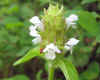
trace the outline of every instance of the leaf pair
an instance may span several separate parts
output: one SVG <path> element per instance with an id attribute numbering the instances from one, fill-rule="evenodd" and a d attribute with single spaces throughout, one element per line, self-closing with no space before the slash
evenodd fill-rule
<path id="1" fill-rule="evenodd" d="M 62 59 L 58 58 L 55 60 L 55 62 L 57 67 L 61 69 L 66 79 L 67 80 L 79 80 L 78 77 L 77 71 L 76 70 L 73 64 L 69 61 L 63 58 Z M 37 56 L 41 56 L 40 51 L 40 47 L 39 46 L 35 48 L 30 50 L 26 55 L 17 61 L 13 64 L 15 66 L 23 63 L 28 61 L 33 58 Z M 58 57 L 59 57 L 59 56 L 58 55 Z"/>

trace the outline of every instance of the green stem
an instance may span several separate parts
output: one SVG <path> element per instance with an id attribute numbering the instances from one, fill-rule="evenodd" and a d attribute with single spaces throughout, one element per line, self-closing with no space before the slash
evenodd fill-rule
<path id="1" fill-rule="evenodd" d="M 54 67 L 52 67 L 52 64 L 49 64 L 48 68 L 49 66 L 48 71 L 48 80 L 53 80 L 54 78 Z"/>

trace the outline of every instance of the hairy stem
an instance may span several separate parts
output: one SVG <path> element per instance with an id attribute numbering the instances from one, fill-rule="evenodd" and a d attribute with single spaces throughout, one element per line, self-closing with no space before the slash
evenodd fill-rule
<path id="1" fill-rule="evenodd" d="M 54 68 L 51 63 L 50 65 L 49 63 L 49 65 L 48 68 L 49 66 L 48 71 L 48 80 L 53 80 L 54 78 Z"/>

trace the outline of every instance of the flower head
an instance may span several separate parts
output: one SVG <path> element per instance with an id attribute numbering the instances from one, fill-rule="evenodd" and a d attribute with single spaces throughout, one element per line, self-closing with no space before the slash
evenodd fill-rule
<path id="1" fill-rule="evenodd" d="M 77 43 L 78 45 L 79 40 L 75 39 L 76 38 L 71 38 L 67 43 L 66 41 L 66 44 L 64 39 L 66 38 L 65 32 L 66 33 L 65 27 L 66 29 L 66 25 L 67 23 L 67 27 L 68 29 L 71 25 L 74 29 L 77 19 L 78 21 L 78 16 L 74 14 L 71 15 L 65 19 L 64 16 L 63 5 L 61 8 L 59 5 L 53 6 L 55 5 L 50 5 L 48 9 L 46 9 L 48 10 L 44 9 L 44 15 L 40 17 L 42 18 L 40 21 L 39 17 L 35 16 L 30 19 L 30 21 L 33 25 L 29 27 L 30 33 L 31 36 L 35 38 L 31 41 L 35 44 L 41 43 L 40 44 L 42 49 L 44 49 L 41 51 L 45 53 L 45 58 L 49 60 L 54 60 L 56 57 L 56 53 L 61 53 L 61 49 L 60 51 L 61 48 L 63 53 L 64 52 L 63 49 L 64 46 L 65 48 L 66 49 L 72 51 L 73 45 L 74 47 Z M 65 44 L 65 46 L 63 45 Z M 59 45 L 59 49 L 58 47 Z"/>

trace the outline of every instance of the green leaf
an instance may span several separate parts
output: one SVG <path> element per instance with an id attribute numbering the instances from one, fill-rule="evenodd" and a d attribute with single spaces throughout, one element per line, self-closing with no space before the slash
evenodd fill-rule
<path id="1" fill-rule="evenodd" d="M 21 27 L 25 25 L 18 19 L 19 18 L 12 16 L 14 17 L 6 17 L 2 22 L 6 27 L 7 29 L 11 29 L 15 30 L 17 27 Z"/>
<path id="2" fill-rule="evenodd" d="M 98 0 L 83 0 L 82 3 L 82 4 L 86 4 L 96 2 Z"/>
<path id="3" fill-rule="evenodd" d="M 97 37 L 100 33 L 100 29 L 99 25 L 96 21 L 96 18 L 93 14 L 86 11 L 81 11 L 77 14 L 79 14 L 79 23 L 81 26 L 83 28 L 87 31 L 92 35 Z"/>
<path id="4" fill-rule="evenodd" d="M 16 76 L 9 78 L 2 79 L 5 80 L 29 80 L 29 78 L 27 76 L 23 75 L 16 75 Z"/>
<path id="5" fill-rule="evenodd" d="M 20 16 L 24 18 L 29 18 L 33 16 L 34 14 L 34 10 L 32 9 L 26 5 L 22 5 L 20 9 Z"/>
<path id="6" fill-rule="evenodd" d="M 35 47 L 37 48 L 32 49 L 23 57 L 17 61 L 13 64 L 15 66 L 28 61 L 36 56 L 40 56 L 40 47 Z"/>
<path id="7" fill-rule="evenodd" d="M 98 63 L 94 62 L 93 63 L 89 65 L 88 69 L 84 72 L 80 74 L 80 80 L 95 80 L 99 75 L 100 70 L 99 65 Z"/>
<path id="8" fill-rule="evenodd" d="M 50 2 L 48 1 L 50 0 L 40 0 L 40 5 L 42 6 Z"/>
<path id="9" fill-rule="evenodd" d="M 13 4 L 8 8 L 7 12 L 9 15 L 18 14 L 19 14 L 19 5 L 17 4 Z"/>
<path id="10" fill-rule="evenodd" d="M 56 63 L 57 65 L 62 71 L 63 72 L 66 79 L 67 80 L 79 80 L 77 71 L 76 70 L 73 64 L 67 60 L 62 58 L 63 59 L 57 59 Z"/>
<path id="11" fill-rule="evenodd" d="M 100 42 L 100 36 L 99 34 L 96 38 L 96 41 L 99 42 Z"/>
<path id="12" fill-rule="evenodd" d="M 13 16 L 8 16 L 10 17 L 5 17 L 5 19 L 3 19 L 2 23 L 5 24 L 14 23 L 19 22 L 19 19 L 18 18 Z"/>

